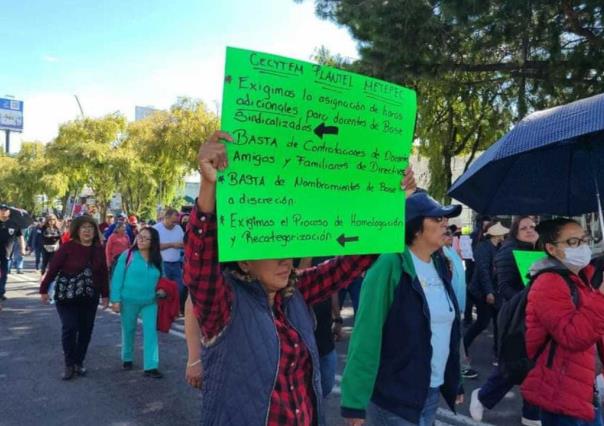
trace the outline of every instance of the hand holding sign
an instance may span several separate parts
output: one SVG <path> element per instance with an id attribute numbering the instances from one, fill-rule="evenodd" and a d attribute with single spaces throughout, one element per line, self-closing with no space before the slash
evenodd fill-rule
<path id="1" fill-rule="evenodd" d="M 203 144 L 200 148 L 198 156 L 199 170 L 202 176 L 203 181 L 209 183 L 216 183 L 217 170 L 223 171 L 228 166 L 226 151 L 224 144 L 219 142 L 221 140 L 234 141 L 228 133 L 220 131 L 215 131 L 205 144 Z"/>

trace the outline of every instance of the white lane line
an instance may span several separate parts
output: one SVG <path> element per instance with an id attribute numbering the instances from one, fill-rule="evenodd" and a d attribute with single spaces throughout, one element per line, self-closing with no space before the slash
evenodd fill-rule
<path id="1" fill-rule="evenodd" d="M 495 426 L 488 423 L 478 422 L 467 416 L 459 414 L 455 414 L 450 411 L 445 409 L 439 408 L 437 411 L 437 417 L 444 421 L 451 422 L 456 425 L 477 426 Z"/>

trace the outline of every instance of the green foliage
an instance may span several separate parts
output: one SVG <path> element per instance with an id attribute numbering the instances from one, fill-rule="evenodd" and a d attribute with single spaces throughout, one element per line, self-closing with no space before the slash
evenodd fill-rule
<path id="1" fill-rule="evenodd" d="M 50 200 L 62 198 L 64 207 L 67 197 L 77 197 L 85 187 L 92 191 L 101 215 L 105 214 L 112 196 L 117 192 L 121 193 L 124 211 L 146 217 L 154 217 L 157 203 L 164 204 L 173 200 L 182 185 L 184 177 L 196 167 L 196 157 L 199 146 L 220 125 L 217 117 L 208 111 L 202 102 L 182 97 L 169 111 L 160 111 L 143 120 L 130 123 L 120 114 L 112 114 L 98 118 L 84 118 L 61 124 L 56 140 L 46 145 L 35 143 L 24 143 L 21 151 L 16 157 L 0 156 L 0 199 L 33 211 L 39 211 L 42 206 L 37 206 L 36 201 L 42 193 Z"/>
<path id="2" fill-rule="evenodd" d="M 500 0 L 490 1 L 468 0 L 315 0 L 317 15 L 347 27 L 359 44 L 360 59 L 350 65 L 353 70 L 417 89 L 420 101 L 417 128 L 422 153 L 429 156 L 433 180 L 431 189 L 436 197 L 442 197 L 451 182 L 450 160 L 452 156 L 466 154 L 473 158 L 473 153 L 490 145 L 517 120 L 534 110 L 565 103 L 604 91 L 604 6 L 600 0 L 573 1 L 523 0 Z"/>

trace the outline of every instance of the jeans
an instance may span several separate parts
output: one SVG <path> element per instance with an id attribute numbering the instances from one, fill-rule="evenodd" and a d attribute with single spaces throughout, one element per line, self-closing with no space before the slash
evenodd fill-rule
<path id="1" fill-rule="evenodd" d="M 551 413 L 543 410 L 541 412 L 541 416 L 542 426 L 602 426 L 603 424 L 601 410 L 599 407 L 596 409 L 596 416 L 594 421 L 587 421 L 572 417 L 564 415 Z"/>
<path id="2" fill-rule="evenodd" d="M 493 318 L 494 336 L 494 353 L 497 353 L 497 323 L 496 319 L 497 313 L 495 306 L 488 304 L 484 298 L 480 299 L 470 294 L 470 298 L 477 308 L 477 320 L 467 329 L 463 340 L 467 356 L 470 356 L 469 352 L 469 348 L 476 337 L 482 333 L 488 326 Z"/>
<path id="3" fill-rule="evenodd" d="M 98 303 L 98 297 L 90 301 L 80 302 L 57 303 L 56 306 L 62 325 L 62 343 L 64 354 L 65 364 L 68 368 L 77 365 L 82 365 L 90 342 L 94 324 Z"/>
<path id="4" fill-rule="evenodd" d="M 184 284 L 183 277 L 183 266 L 182 262 L 167 262 L 163 261 L 163 272 L 165 277 L 176 282 L 178 286 L 180 298 L 180 308 L 181 312 L 184 312 L 184 307 L 187 296 L 187 289 Z"/>
<path id="5" fill-rule="evenodd" d="M 335 380 L 337 360 L 337 354 L 335 348 L 334 350 L 325 355 L 321 356 L 320 359 L 321 385 L 323 397 L 326 398 L 331 392 L 335 384 Z"/>
<path id="6" fill-rule="evenodd" d="M 141 305 L 122 302 L 121 307 L 122 343 L 121 358 L 123 362 L 129 361 L 133 362 L 133 351 L 138 317 L 142 317 L 143 329 L 143 359 L 144 370 L 148 370 L 157 369 L 159 362 L 158 339 L 157 328 L 156 329 L 158 307 L 156 303 L 145 305 Z"/>
<path id="7" fill-rule="evenodd" d="M 501 401 L 506 394 L 515 386 L 509 383 L 502 373 L 500 369 L 496 368 L 492 372 L 487 381 L 480 389 L 478 396 L 478 398 L 482 405 L 488 409 L 491 409 Z M 533 405 L 524 400 L 523 399 L 522 417 L 532 420 L 539 420 L 540 416 L 540 412 L 539 407 Z"/>
<path id="8" fill-rule="evenodd" d="M 9 267 L 9 271 L 14 268 L 18 271 L 20 271 L 23 269 L 23 265 L 24 261 L 23 257 L 21 254 L 21 250 L 19 246 L 19 244 L 14 244 L 10 263 Z"/>
<path id="9" fill-rule="evenodd" d="M 346 297 L 347 292 L 349 294 L 352 303 L 354 314 L 357 312 L 359 303 L 361 288 L 364 277 L 359 277 L 352 282 L 348 287 L 340 290 L 338 295 L 340 308 L 342 307 Z"/>
<path id="10" fill-rule="evenodd" d="M 433 426 L 436 417 L 436 413 L 438 408 L 440 395 L 440 388 L 430 388 L 420 416 L 419 423 L 414 423 L 407 420 L 378 406 L 371 401 L 368 405 L 366 411 L 367 426 Z"/>
<path id="11" fill-rule="evenodd" d="M 42 253 L 43 249 L 41 248 L 36 248 L 34 252 L 35 252 L 35 268 L 37 271 L 40 267 L 42 257 Z"/>
<path id="12" fill-rule="evenodd" d="M 4 255 L 0 254 L 0 296 L 4 296 L 6 288 L 6 286 L 9 264 L 9 259 Z"/>

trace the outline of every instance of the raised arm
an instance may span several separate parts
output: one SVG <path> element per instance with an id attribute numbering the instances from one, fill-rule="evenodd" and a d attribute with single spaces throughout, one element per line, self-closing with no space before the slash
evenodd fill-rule
<path id="1" fill-rule="evenodd" d="M 230 136 L 223 132 L 215 132 L 211 137 L 200 149 L 198 158 L 201 177 L 201 184 L 196 206 L 191 213 L 185 241 L 184 279 L 189 291 L 195 316 L 199 322 L 202 334 L 207 339 L 211 339 L 216 336 L 224 329 L 230 317 L 230 309 L 232 298 L 232 292 L 224 280 L 221 267 L 217 258 L 217 228 L 215 212 L 215 199 L 216 171 L 226 168 L 226 153 L 224 145 L 218 141 L 222 139 L 232 140 Z"/>

